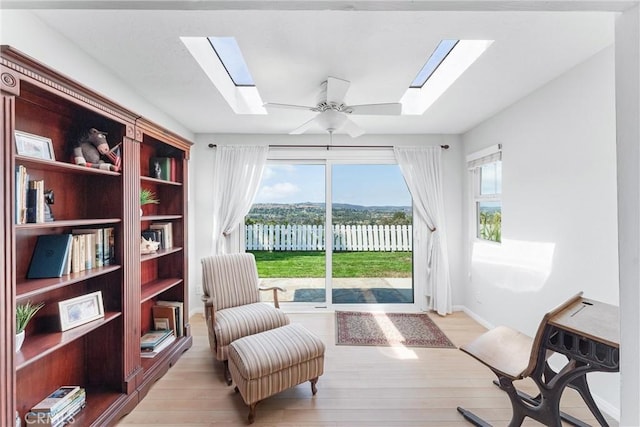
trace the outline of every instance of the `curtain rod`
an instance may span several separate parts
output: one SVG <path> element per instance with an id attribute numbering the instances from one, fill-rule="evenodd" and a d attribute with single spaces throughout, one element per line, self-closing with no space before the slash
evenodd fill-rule
<path id="1" fill-rule="evenodd" d="M 329 150 L 333 148 L 359 148 L 370 149 L 391 148 L 395 148 L 392 146 L 370 146 L 348 145 L 338 145 L 336 146 L 330 145 L 279 145 L 269 145 L 270 148 L 325 148 Z M 439 145 L 442 149 L 446 150 L 450 148 L 450 146 L 445 144 L 446 145 Z M 209 143 L 207 147 L 212 148 L 217 147 L 217 144 Z"/>

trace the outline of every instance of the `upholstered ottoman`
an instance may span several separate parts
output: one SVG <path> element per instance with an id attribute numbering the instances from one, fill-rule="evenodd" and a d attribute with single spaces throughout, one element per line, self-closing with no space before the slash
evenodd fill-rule
<path id="1" fill-rule="evenodd" d="M 229 346 L 229 368 L 232 379 L 245 402 L 249 407 L 248 423 L 253 423 L 255 416 L 255 406 L 259 401 L 306 381 L 310 381 L 313 395 L 317 392 L 316 384 L 319 376 L 323 374 L 325 345 L 319 338 L 299 324 L 291 324 L 235 340 Z"/>

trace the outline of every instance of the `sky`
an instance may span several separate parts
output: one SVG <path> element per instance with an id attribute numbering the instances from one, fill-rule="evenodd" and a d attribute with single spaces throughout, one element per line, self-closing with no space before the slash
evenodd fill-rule
<path id="1" fill-rule="evenodd" d="M 367 206 L 411 206 L 411 198 L 403 177 L 397 165 L 344 165 L 332 165 L 333 182 L 332 195 L 333 203 L 344 203 Z M 325 199 L 325 186 L 324 165 L 307 165 L 303 164 L 275 165 L 266 165 L 260 187 L 254 203 L 293 203 L 308 202 L 323 203 Z"/>

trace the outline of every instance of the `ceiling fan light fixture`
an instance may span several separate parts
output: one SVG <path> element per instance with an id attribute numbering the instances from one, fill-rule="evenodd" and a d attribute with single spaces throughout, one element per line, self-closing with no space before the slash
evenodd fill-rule
<path id="1" fill-rule="evenodd" d="M 290 134 L 300 134 L 317 125 L 322 129 L 332 134 L 336 131 L 342 130 L 354 138 L 363 134 L 364 130 L 347 117 L 350 115 L 400 115 L 402 107 L 401 103 L 388 103 L 349 105 L 345 103 L 344 98 L 350 85 L 349 81 L 329 76 L 326 81 L 322 83 L 320 97 L 316 106 L 303 106 L 290 104 L 272 103 L 265 103 L 265 107 L 297 109 L 305 109 L 314 112 L 319 113 L 312 119 L 290 132 Z"/>
<path id="2" fill-rule="evenodd" d="M 329 132 L 334 132 L 342 128 L 346 122 L 348 118 L 344 114 L 332 109 L 327 109 L 318 115 L 317 122 L 321 128 Z"/>

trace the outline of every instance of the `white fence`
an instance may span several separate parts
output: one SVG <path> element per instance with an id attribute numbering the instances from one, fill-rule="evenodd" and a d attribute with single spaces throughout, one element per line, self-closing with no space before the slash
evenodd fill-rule
<path id="1" fill-rule="evenodd" d="M 333 251 L 412 251 L 412 225 L 333 225 Z M 272 225 L 254 224 L 245 226 L 245 241 L 247 250 L 294 251 L 319 251 L 325 249 L 325 226 L 311 225 Z"/>

